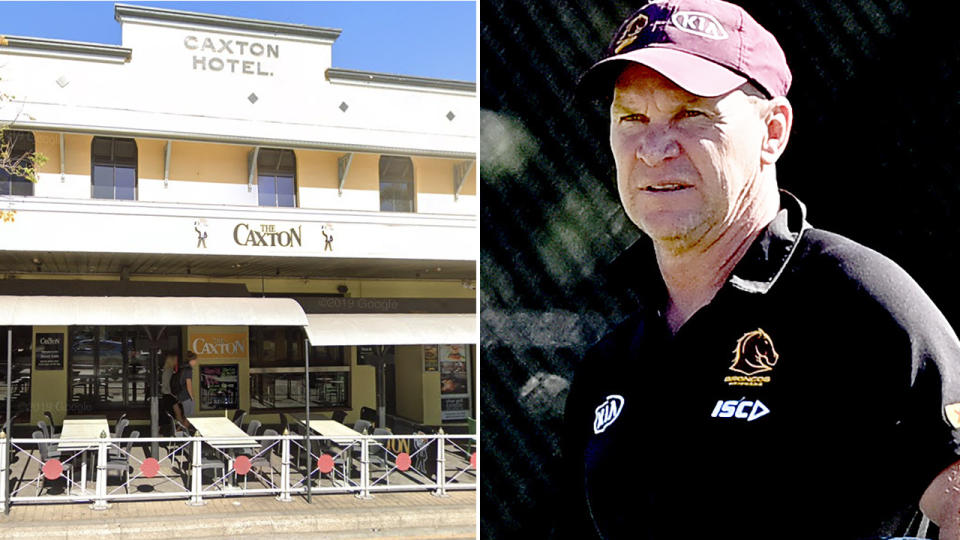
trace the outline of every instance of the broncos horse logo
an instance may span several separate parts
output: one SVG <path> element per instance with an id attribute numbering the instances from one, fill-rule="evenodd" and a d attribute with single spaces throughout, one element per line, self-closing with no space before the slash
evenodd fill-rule
<path id="1" fill-rule="evenodd" d="M 770 336 L 762 328 L 747 333 L 739 338 L 735 351 L 735 357 L 730 369 L 748 376 L 772 370 L 776 364 L 779 356 L 775 350 Z"/>

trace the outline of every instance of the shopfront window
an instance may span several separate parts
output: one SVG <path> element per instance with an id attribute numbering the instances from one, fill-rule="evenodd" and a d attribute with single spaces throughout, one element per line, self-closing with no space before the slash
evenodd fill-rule
<path id="1" fill-rule="evenodd" d="M 105 137 L 94 137 L 92 144 L 92 198 L 101 199 L 136 200 L 137 168 L 137 146 L 135 140 Z"/>
<path id="2" fill-rule="evenodd" d="M 32 327 L 12 327 L 12 335 L 11 388 L 11 417 L 20 422 L 29 421 L 31 397 L 32 339 Z M 8 334 L 9 327 L 0 327 L 0 372 L 0 416 L 5 419 L 7 402 L 7 368 Z"/>
<path id="3" fill-rule="evenodd" d="M 403 212 L 415 212 L 414 198 L 415 194 L 413 168 L 412 160 L 408 157 L 396 156 L 381 156 L 379 162 L 380 198 L 380 211 Z"/>
<path id="4" fill-rule="evenodd" d="M 260 149 L 257 154 L 259 205 L 277 207 L 296 207 L 296 165 L 295 156 L 293 150 L 269 149 Z"/>
<path id="5" fill-rule="evenodd" d="M 33 167 L 33 156 L 35 152 L 35 141 L 33 133 L 24 131 L 6 130 L 0 142 L 0 161 L 6 166 L 0 167 L 0 195 L 11 195 L 30 196 L 34 195 L 34 184 L 23 175 L 14 174 L 24 169 Z"/>
<path id="6" fill-rule="evenodd" d="M 303 409 L 306 404 L 304 334 L 302 328 L 288 327 L 250 327 L 250 401 L 252 410 L 272 410 Z M 349 392 L 350 370 L 344 347 L 310 347 L 310 406 L 317 409 L 347 408 L 349 404 Z"/>
<path id="7" fill-rule="evenodd" d="M 69 412 L 74 413 L 117 410 L 125 411 L 133 418 L 142 417 L 146 414 L 150 392 L 148 374 L 151 355 L 149 336 L 142 327 L 90 326 L 70 327 L 69 348 Z M 164 342 L 168 350 L 179 350 L 179 332 L 167 328 L 168 337 Z"/>

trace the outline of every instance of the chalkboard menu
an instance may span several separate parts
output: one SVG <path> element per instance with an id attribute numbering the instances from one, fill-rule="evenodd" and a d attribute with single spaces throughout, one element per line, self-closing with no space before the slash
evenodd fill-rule
<path id="1" fill-rule="evenodd" d="M 228 365 L 206 365 L 198 367 L 200 392 L 199 398 L 201 410 L 214 410 L 235 409 L 239 408 L 239 380 L 237 363 Z"/>
<path id="2" fill-rule="evenodd" d="M 63 347 L 64 335 L 60 333 L 38 333 L 36 336 L 36 370 L 62 370 L 64 367 L 63 356 Z"/>

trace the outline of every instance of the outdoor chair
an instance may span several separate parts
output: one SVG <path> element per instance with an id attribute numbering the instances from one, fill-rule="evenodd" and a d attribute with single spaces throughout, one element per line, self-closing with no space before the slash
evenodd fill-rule
<path id="1" fill-rule="evenodd" d="M 242 429 L 242 424 L 244 419 L 247 414 L 246 410 L 241 409 L 237 409 L 234 414 L 232 421 L 233 423 Z"/>
<path id="2" fill-rule="evenodd" d="M 53 419 L 53 414 L 49 411 L 45 411 L 43 414 L 47 419 L 49 423 L 50 433 L 53 438 L 59 437 L 57 428 Z"/>
<path id="3" fill-rule="evenodd" d="M 51 427 L 47 425 L 44 421 L 37 421 L 37 425 L 39 429 L 43 435 L 43 438 L 47 438 L 49 439 L 56 438 L 51 431 Z"/>
<path id="4" fill-rule="evenodd" d="M 266 451 L 261 455 L 255 458 L 251 459 L 251 470 L 256 469 L 262 473 L 265 468 L 269 469 L 270 483 L 274 487 L 274 470 L 271 457 L 279 448 L 279 441 L 275 440 L 262 440 L 261 442 L 263 447 L 274 445 L 271 449 Z M 262 437 L 275 437 L 279 435 L 276 430 L 270 429 L 265 429 Z M 244 475 L 244 489 L 247 489 L 247 475 Z"/>
<path id="5" fill-rule="evenodd" d="M 118 471 L 122 473 L 124 478 L 124 487 L 126 492 L 129 493 L 129 488 L 130 456 L 133 444 L 133 439 L 139 438 L 140 432 L 134 429 L 129 436 L 130 440 L 127 441 L 122 452 L 119 449 L 115 451 L 119 454 L 119 457 L 109 457 L 106 466 L 106 472 L 109 477 L 110 471 Z"/>
<path id="6" fill-rule="evenodd" d="M 174 416 L 168 412 L 167 415 L 170 421 L 172 436 L 176 438 L 189 437 L 189 434 L 187 428 L 178 422 Z M 175 450 L 185 443 L 179 441 L 174 441 L 167 444 L 166 448 L 169 455 L 171 452 L 171 447 Z M 171 459 L 171 463 L 178 459 L 175 454 Z M 181 469 L 183 469 L 183 465 L 181 465 Z M 189 447 L 189 442 L 186 443 Z"/>
<path id="7" fill-rule="evenodd" d="M 279 413 L 280 427 L 280 433 L 283 434 L 286 432 L 289 433 L 290 431 L 289 425 L 289 421 L 287 417 L 284 413 Z"/>
<path id="8" fill-rule="evenodd" d="M 41 459 L 44 463 L 51 459 L 59 459 L 61 454 L 58 450 L 52 450 L 47 443 L 42 442 L 38 442 L 38 448 Z M 73 462 L 60 462 L 67 479 L 67 495 L 70 494 L 71 485 L 73 482 Z M 41 471 L 37 485 L 36 496 L 39 496 L 42 484 L 47 480 Z M 38 430 L 32 433 L 32 439 L 43 439 L 47 438 L 43 432 Z"/>
<path id="9" fill-rule="evenodd" d="M 223 460 L 203 456 L 201 451 L 200 475 L 205 470 L 221 471 L 221 475 L 225 475 L 226 466 Z M 186 458 L 186 464 L 181 464 L 181 470 L 186 469 L 186 473 L 189 481 L 192 476 L 193 472 L 192 444 L 185 446 L 183 454 Z"/>
<path id="10" fill-rule="evenodd" d="M 113 439 L 122 438 L 124 432 L 130 421 L 125 418 L 126 414 L 123 414 L 114 427 Z M 111 447 L 108 453 L 108 458 L 120 458 L 122 455 L 119 449 Z"/>
<path id="11" fill-rule="evenodd" d="M 249 436 L 254 437 L 258 435 L 259 428 L 261 427 L 261 421 L 254 419 L 248 425 L 246 432 Z"/>
<path id="12" fill-rule="evenodd" d="M 345 419 L 347 414 L 346 411 L 340 410 L 334 410 L 331 416 L 332 420 L 333 420 L 342 424 Z"/>
<path id="13" fill-rule="evenodd" d="M 382 466 L 387 484 L 389 485 L 389 474 L 386 474 L 390 467 L 389 454 L 387 447 L 388 439 L 372 439 L 368 452 L 369 461 L 371 466 L 377 463 Z M 393 435 L 392 431 L 388 428 L 374 428 L 373 436 L 386 436 Z"/>
<path id="14" fill-rule="evenodd" d="M 353 430 L 358 432 L 362 434 L 368 434 L 371 429 L 373 424 L 366 420 L 360 419 L 362 420 L 358 420 L 354 423 Z"/>

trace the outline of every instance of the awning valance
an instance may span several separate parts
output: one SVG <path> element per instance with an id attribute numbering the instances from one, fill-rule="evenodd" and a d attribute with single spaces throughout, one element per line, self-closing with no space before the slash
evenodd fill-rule
<path id="1" fill-rule="evenodd" d="M 477 319 L 475 314 L 308 314 L 309 326 L 304 327 L 312 345 L 404 345 L 427 344 L 468 344 L 477 342 Z"/>
<path id="2" fill-rule="evenodd" d="M 235 325 L 252 326 L 303 326 L 307 324 L 306 314 L 295 300 L 284 298 L 204 297 L 109 297 L 87 296 L 0 296 L 0 326 L 33 325 L 65 326 L 74 325 Z"/>

